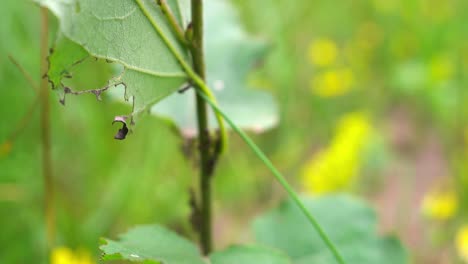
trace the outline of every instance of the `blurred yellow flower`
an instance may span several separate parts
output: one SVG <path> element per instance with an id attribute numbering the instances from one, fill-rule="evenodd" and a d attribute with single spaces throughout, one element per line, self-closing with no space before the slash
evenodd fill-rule
<path id="1" fill-rule="evenodd" d="M 342 68 L 338 69 L 328 70 L 324 72 L 318 73 L 315 75 L 311 82 L 311 88 L 314 93 L 321 97 L 335 97 L 343 95 L 350 91 L 354 82 L 354 75 L 350 68 Z"/>
<path id="2" fill-rule="evenodd" d="M 460 257 L 464 262 L 468 262 L 468 225 L 464 225 L 457 231 L 455 244 L 458 254 Z"/>
<path id="3" fill-rule="evenodd" d="M 429 191 L 425 196 L 422 203 L 422 210 L 425 215 L 430 218 L 441 221 L 450 219 L 457 213 L 458 207 L 458 199 L 456 193 L 452 191 Z"/>
<path id="4" fill-rule="evenodd" d="M 12 145 L 11 141 L 6 141 L 0 145 L 0 158 L 7 156 L 11 151 L 12 147 Z"/>
<path id="5" fill-rule="evenodd" d="M 322 194 L 342 190 L 348 188 L 353 184 L 360 167 L 362 159 L 362 152 L 371 133 L 372 129 L 369 119 L 364 113 L 358 112 L 347 114 L 340 119 L 336 129 L 336 133 L 331 141 L 330 146 L 319 153 L 306 163 L 302 170 L 302 182 L 307 192 L 315 194 Z"/>
<path id="6" fill-rule="evenodd" d="M 338 49 L 335 43 L 331 40 L 327 38 L 319 38 L 310 44 L 308 53 L 310 62 L 315 65 L 323 67 L 333 65 L 336 61 L 338 54 Z"/>
<path id="7" fill-rule="evenodd" d="M 454 75 L 455 71 L 455 67 L 452 61 L 448 56 L 444 55 L 440 55 L 440 56 L 434 58 L 430 61 L 429 68 L 429 75 L 431 79 L 431 81 L 436 82 L 446 81 L 451 79 Z"/>
<path id="8" fill-rule="evenodd" d="M 92 259 L 89 253 L 84 251 L 73 251 L 70 249 L 66 247 L 60 247 L 53 249 L 53 250 L 51 254 L 51 264 L 93 264 L 95 263 Z"/>

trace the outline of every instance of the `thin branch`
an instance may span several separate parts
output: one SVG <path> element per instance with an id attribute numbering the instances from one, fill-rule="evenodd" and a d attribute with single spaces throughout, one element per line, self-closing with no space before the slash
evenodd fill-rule
<path id="1" fill-rule="evenodd" d="M 40 94 L 34 99 L 34 102 L 30 105 L 28 109 L 21 119 L 14 128 L 5 141 L 14 141 L 19 135 L 26 127 L 29 123 L 34 113 L 40 102 L 41 99 Z M 19 62 L 10 55 L 8 55 L 9 60 L 18 68 L 33 90 L 38 93 L 40 92 L 40 88 L 34 81 L 29 73 L 21 66 Z"/>
<path id="2" fill-rule="evenodd" d="M 34 101 L 29 107 L 27 111 L 6 139 L 11 142 L 15 140 L 19 135 L 26 127 L 30 122 L 36 110 L 40 102 L 41 97 L 37 96 Z"/>
<path id="3" fill-rule="evenodd" d="M 212 249 L 212 209 L 211 186 L 212 166 L 210 162 L 213 158 L 210 153 L 211 145 L 210 135 L 208 129 L 208 114 L 206 104 L 202 97 L 196 94 L 196 106 L 198 126 L 199 147 L 200 159 L 200 190 L 201 200 L 199 205 L 200 221 L 198 228 L 200 233 L 200 241 L 203 253 L 208 256 Z M 203 44 L 203 2 L 200 0 L 192 0 L 191 5 L 192 9 L 193 40 L 191 44 L 191 50 L 193 61 L 194 70 L 199 77 L 203 80 L 205 79 L 205 68 Z M 197 85 L 196 89 L 201 89 Z"/>
<path id="4" fill-rule="evenodd" d="M 162 13 L 166 16 L 169 23 L 172 28 L 178 39 L 182 44 L 187 45 L 187 42 L 185 38 L 185 34 L 183 29 L 182 28 L 179 24 L 170 7 L 167 3 L 166 0 L 156 0 L 158 5 L 162 8 L 161 9 Z"/>
<path id="5" fill-rule="evenodd" d="M 42 170 L 44 185 L 44 209 L 46 229 L 47 249 L 49 252 L 55 244 L 55 223 L 54 192 L 52 160 L 51 153 L 50 108 L 48 84 L 48 79 L 45 77 L 48 69 L 48 64 L 47 59 L 49 48 L 49 44 L 48 11 L 45 7 L 41 7 L 41 34 L 40 61 L 41 69 L 40 67 L 41 80 L 40 84 L 41 110 L 41 130 L 42 152 Z"/>
<path id="6" fill-rule="evenodd" d="M 29 73 L 21 66 L 17 60 L 10 55 L 8 55 L 9 60 L 16 66 L 28 82 L 35 92 L 39 93 L 40 89 L 39 87 L 33 80 Z"/>

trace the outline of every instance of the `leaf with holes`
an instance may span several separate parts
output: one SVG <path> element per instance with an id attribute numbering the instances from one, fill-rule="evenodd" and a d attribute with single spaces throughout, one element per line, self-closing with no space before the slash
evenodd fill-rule
<path id="1" fill-rule="evenodd" d="M 113 86 L 124 85 L 126 89 L 125 99 L 133 98 L 133 114 L 139 113 L 147 109 L 160 100 L 179 88 L 188 79 L 181 65 L 189 60 L 187 48 L 178 42 L 155 0 L 116 0 L 112 1 L 92 0 L 37 0 L 38 3 L 50 9 L 57 17 L 60 23 L 60 34 L 64 36 L 58 39 L 55 52 L 50 58 L 49 79 L 54 87 L 63 89 L 67 93 L 76 93 L 61 83 L 61 79 L 67 75 L 70 68 L 86 56 L 90 56 L 121 64 L 123 68 L 122 73 L 109 81 L 109 85 L 103 89 L 93 89 L 89 91 L 99 96 L 100 92 Z M 182 18 L 181 3 L 174 0 L 168 2 L 181 24 Z"/>
<path id="2" fill-rule="evenodd" d="M 408 256 L 398 240 L 392 237 L 379 237 L 377 233 L 376 218 L 375 212 L 366 204 L 350 197 L 344 196 L 330 196 L 311 199 L 304 199 L 307 208 L 315 215 L 317 219 L 348 264 L 364 264 L 368 263 L 391 264 L 401 264 L 408 263 Z M 322 264 L 335 263 L 334 259 L 313 228 L 308 224 L 307 220 L 292 201 L 287 201 L 277 208 L 257 219 L 254 224 L 255 233 L 258 241 L 269 246 L 282 250 L 292 257 L 293 263 L 302 264 L 311 263 Z"/>

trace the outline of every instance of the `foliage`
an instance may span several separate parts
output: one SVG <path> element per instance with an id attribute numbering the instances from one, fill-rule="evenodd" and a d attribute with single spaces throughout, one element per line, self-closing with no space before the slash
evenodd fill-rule
<path id="1" fill-rule="evenodd" d="M 232 246 L 222 251 L 213 253 L 210 258 L 212 264 L 224 264 L 247 263 L 263 263 L 280 264 L 284 264 L 291 263 L 288 257 L 284 254 L 278 251 L 270 249 L 265 247 L 259 246 Z"/>
<path id="2" fill-rule="evenodd" d="M 126 99 L 133 98 L 134 105 L 133 114 L 142 112 L 180 87 L 186 81 L 187 76 L 178 59 L 186 61 L 188 57 L 186 50 L 175 37 L 163 14 L 152 1 L 122 1 L 111 5 L 104 1 L 53 1 L 45 0 L 38 2 L 42 5 L 46 6 L 56 15 L 60 22 L 60 31 L 73 42 L 65 40 L 57 45 L 56 55 L 51 58 L 50 64 L 55 66 L 49 74 L 54 86 L 62 88 L 67 94 L 67 89 L 58 81 L 67 74 L 67 69 L 80 60 L 84 52 L 78 47 L 70 47 L 74 43 L 78 44 L 92 56 L 98 58 L 120 63 L 124 66 L 122 73 L 110 80 L 108 86 L 125 85 Z M 180 22 L 180 7 L 175 1 L 171 1 L 172 5 Z M 160 29 L 160 33 L 153 28 L 152 23 L 157 23 Z M 54 68 L 62 66 L 62 70 L 54 70 Z"/>
<path id="3" fill-rule="evenodd" d="M 152 108 L 155 104 L 181 87 L 189 79 L 179 61 L 188 62 L 186 47 L 182 46 L 171 30 L 164 15 L 152 1 L 143 1 L 141 6 L 138 2 L 126 1 L 114 5 L 101 14 L 96 14 L 95 10 L 102 8 L 92 1 L 64 2 L 38 1 L 50 8 L 60 20 L 63 37 L 59 37 L 50 60 L 51 67 L 48 76 L 54 87 L 63 89 L 64 97 L 69 93 L 78 94 L 84 91 L 73 91 L 62 83 L 62 79 L 69 76 L 74 66 L 89 56 L 124 65 L 123 69 L 116 67 L 117 74 L 103 87 L 96 87 L 87 91 L 94 94 L 100 99 L 101 93 L 115 86 L 124 86 L 124 95 L 119 88 L 111 93 L 118 98 L 133 101 L 132 118 Z M 207 54 L 208 83 L 214 87 L 214 93 L 228 113 L 240 126 L 260 131 L 270 128 L 277 123 L 275 104 L 271 96 L 263 92 L 243 88 L 250 68 L 265 54 L 265 44 L 248 36 L 238 25 L 239 21 L 229 5 L 220 1 L 207 3 L 205 38 Z M 192 91 L 184 94 L 175 94 L 152 109 L 153 113 L 166 117 L 173 121 L 186 136 L 193 136 L 196 132 L 195 106 Z M 181 15 L 188 13 L 186 1 L 169 1 L 181 25 L 186 28 L 188 18 Z M 155 32 L 152 26 L 153 21 L 161 28 L 162 32 Z M 103 36 L 88 41 L 89 34 Z M 74 24 L 81 25 L 81 30 L 74 30 Z M 249 115 L 250 111 L 258 112 L 258 116 Z M 210 125 L 217 127 L 213 116 Z M 145 11 L 149 11 L 152 17 L 147 17 Z M 88 32 L 90 28 L 97 32 Z M 218 36 L 223 31 L 222 39 Z M 87 18 L 94 15 L 94 19 Z"/>
<path id="4" fill-rule="evenodd" d="M 60 28 L 63 34 L 72 41 L 68 41 L 61 36 L 57 47 L 63 48 L 62 52 L 69 49 L 77 54 L 70 57 L 74 60 L 83 56 L 85 48 L 93 56 L 120 62 L 125 66 L 121 74 L 112 80 L 103 88 L 85 91 L 74 91 L 62 83 L 53 83 L 68 75 L 67 69 L 83 59 L 73 62 L 56 55 L 49 58 L 49 65 L 57 62 L 66 67 L 60 71 L 55 69 L 47 74 L 59 73 L 60 77 L 52 75 L 50 81 L 54 87 L 62 87 L 64 94 L 79 94 L 89 92 L 95 94 L 99 100 L 102 92 L 113 86 L 123 85 L 127 91 L 129 85 L 133 86 L 133 112 L 131 116 L 131 125 L 135 115 L 146 110 L 161 98 L 161 96 L 153 98 L 139 90 L 151 89 L 151 85 L 162 85 L 154 79 L 149 79 L 144 75 L 136 75 L 135 73 L 153 74 L 158 78 L 172 79 L 185 77 L 190 85 L 195 85 L 197 90 L 197 109 L 198 131 L 208 130 L 205 106 L 200 105 L 199 98 L 203 99 L 213 108 L 219 127 L 219 146 L 211 151 L 209 133 L 199 135 L 200 141 L 200 146 L 201 188 L 201 204 L 192 204 L 194 217 L 201 217 L 193 221 L 203 221 L 199 228 L 204 255 L 211 251 L 211 206 L 209 181 L 216 161 L 225 141 L 225 133 L 222 118 L 238 133 L 261 160 L 272 172 L 300 208 L 339 262 L 344 263 L 338 252 L 317 223 L 311 213 L 307 211 L 285 179 L 253 142 L 218 107 L 209 87 L 204 82 L 204 66 L 201 36 L 203 23 L 202 2 L 192 2 L 192 23 L 182 37 L 180 31 L 182 14 L 181 7 L 188 7 L 181 2 L 172 0 L 172 6 L 165 1 L 151 2 L 144 2 L 140 0 L 131 3 L 125 2 L 110 6 L 109 10 L 94 10 L 106 7 L 92 1 L 56 2 L 47 0 L 38 2 L 52 10 L 60 21 Z M 159 40 L 149 46 L 137 47 L 137 49 L 143 48 L 147 53 L 151 47 L 157 56 L 149 62 L 143 60 L 149 58 L 135 53 L 131 39 L 124 39 L 129 43 L 117 43 L 126 32 L 133 34 L 135 25 L 138 25 L 137 30 L 141 30 L 133 44 L 142 41 L 141 36 L 153 29 L 156 35 L 148 37 Z M 171 56 L 186 76 L 175 73 L 171 63 L 153 68 L 153 60 Z M 121 122 L 123 126 L 116 135 L 115 139 L 125 139 L 128 132 L 127 123 L 127 116 L 115 117 L 113 122 Z M 184 49 L 190 47 L 194 65 L 193 70 L 184 57 Z M 101 34 L 99 38 L 89 40 L 93 34 Z M 83 48 L 71 47 L 73 41 Z M 140 93 L 144 96 L 135 99 L 135 93 Z M 189 30 L 193 30 L 193 40 L 189 36 Z M 176 87 L 177 83 L 170 83 L 169 87 Z M 47 191 L 51 182 L 46 180 Z M 141 106 L 139 101 L 149 101 Z M 47 206 L 53 201 L 45 200 Z M 48 241 L 53 240 L 48 232 Z M 163 252 L 161 261 L 166 261 Z M 60 102 L 65 103 L 65 96 Z M 139 247 L 146 247 L 147 242 Z M 212 151 L 216 156 L 210 156 Z M 171 12 L 175 7 L 176 13 Z"/>
<path id="5" fill-rule="evenodd" d="M 390 236 L 378 238 L 375 212 L 363 203 L 353 198 L 345 196 L 324 196 L 316 199 L 308 198 L 304 200 L 308 210 L 316 214 L 320 223 L 329 235 L 331 240 L 336 244 L 344 258 L 346 263 L 408 263 L 408 255 L 396 238 Z M 333 259 L 320 240 L 313 234 L 314 230 L 307 226 L 304 218 L 292 202 L 288 201 L 283 203 L 276 209 L 258 218 L 254 225 L 255 234 L 259 242 L 282 250 L 292 257 L 294 263 L 334 263 Z M 329 210 L 329 208 L 336 208 L 336 210 Z"/>
<path id="6" fill-rule="evenodd" d="M 260 243 L 278 250 L 269 249 L 264 246 L 232 246 L 221 251 L 215 252 L 210 255 L 211 263 L 291 263 L 285 253 L 291 257 L 293 263 L 334 263 L 333 257 L 320 239 L 315 235 L 315 231 L 308 223 L 296 206 L 292 201 L 286 201 L 277 208 L 258 218 L 254 224 L 255 235 Z M 345 196 L 325 196 L 320 198 L 303 198 L 308 210 L 315 213 L 328 234 L 344 256 L 347 263 L 408 263 L 408 255 L 396 238 L 390 236 L 380 237 L 376 234 L 376 217 L 374 212 L 365 204 L 353 198 Z M 105 254 L 103 260 L 124 259 L 137 262 L 147 260 L 159 261 L 170 264 L 183 263 L 204 263 L 194 244 L 159 226 L 138 226 L 124 234 L 119 241 L 106 240 L 101 249 Z M 332 211 L 327 209 L 332 207 L 342 209 Z"/>
<path id="7" fill-rule="evenodd" d="M 100 248 L 105 254 L 103 260 L 127 260 L 135 262 L 150 261 L 154 261 L 157 263 L 178 264 L 191 263 L 206 263 L 200 254 L 195 244 L 160 226 L 153 225 L 151 226 L 140 226 L 130 230 L 122 236 L 120 241 L 107 240 Z M 244 263 L 248 264 L 260 263 L 283 264 L 290 263 L 287 257 L 279 252 L 264 247 L 254 246 L 234 246 L 225 250 L 213 253 L 210 257 L 210 263 L 217 264 Z"/>
<path id="8" fill-rule="evenodd" d="M 205 47 L 207 74 L 207 84 L 213 88 L 213 92 L 220 106 L 233 121 L 240 127 L 258 132 L 264 131 L 275 126 L 278 121 L 276 104 L 271 95 L 264 91 L 248 87 L 248 77 L 253 68 L 265 57 L 268 48 L 266 43 L 247 34 L 241 26 L 238 16 L 228 2 L 224 1 L 205 1 Z M 151 108 L 152 113 L 170 118 L 187 135 L 192 136 L 196 130 L 196 121 L 193 89 L 181 94 L 175 94 Z M 216 122 L 211 114 L 211 126 L 216 127 Z M 252 116 L 252 112 L 257 113 Z"/>
<path id="9" fill-rule="evenodd" d="M 105 253 L 104 260 L 125 259 L 138 262 L 149 260 L 171 264 L 184 263 L 192 263 L 196 264 L 203 263 L 202 258 L 196 246 L 189 241 L 182 238 L 168 230 L 159 226 L 139 226 L 122 235 L 121 241 L 117 242 L 111 240 L 107 240 L 105 245 L 101 245 L 101 250 Z"/>
<path id="10" fill-rule="evenodd" d="M 313 187 L 307 185 L 306 169 L 331 148 L 340 130 L 338 125 L 343 117 L 356 112 L 365 113 L 372 130 L 385 144 L 385 151 L 370 137 L 364 137 L 363 149 L 370 147 L 380 155 L 359 155 L 353 159 L 354 174 L 342 169 L 331 175 L 347 175 L 343 185 L 334 177 L 324 177 L 323 185 L 340 192 L 352 192 L 369 200 L 379 209 L 379 228 L 399 234 L 411 253 L 411 263 L 456 263 L 464 261 L 466 210 L 468 205 L 466 153 L 467 104 L 468 48 L 465 32 L 467 1 L 382 0 L 345 2 L 337 1 L 307 1 L 231 0 L 240 12 L 239 17 L 230 9 L 212 13 L 220 22 L 211 25 L 232 28 L 232 45 L 221 41 L 206 49 L 209 72 L 220 69 L 219 78 L 212 78 L 214 73 L 208 73 L 208 86 L 226 88 L 220 92 L 215 89 L 221 108 L 230 111 L 231 104 L 222 96 L 225 90 L 261 95 L 269 106 L 272 98 L 266 92 L 250 88 L 260 88 L 273 94 L 279 107 L 276 118 L 276 108 L 262 108 L 272 119 L 257 119 L 257 101 L 242 109 L 242 117 L 229 113 L 237 124 L 255 131 L 267 129 L 281 117 L 278 127 L 255 139 L 297 188 L 309 193 Z M 193 157 L 196 142 L 183 139 L 175 135 L 164 119 L 138 115 L 138 128 L 125 144 L 114 142 L 110 136 L 116 131 L 109 123 L 116 114 L 134 112 L 128 105 L 115 102 L 123 99 L 124 85 L 113 86 L 126 68 L 118 62 L 110 63 L 104 59 L 97 60 L 79 45 L 67 44 L 63 49 L 58 41 L 52 54 L 49 76 L 58 87 L 70 87 L 74 92 L 109 87 L 102 95 L 103 103 L 97 105 L 93 95 L 76 98 L 67 93 L 66 107 L 61 107 L 55 99 L 51 105 L 54 172 L 57 189 L 56 197 L 58 241 L 74 254 L 80 254 L 82 248 L 98 260 L 98 236 L 115 237 L 128 227 L 150 222 L 168 226 L 190 240 L 194 238 L 189 221 L 188 189 L 196 176 L 191 163 L 185 157 Z M 42 207 L 43 187 L 40 176 L 40 126 L 37 120 L 36 91 L 29 88 L 24 76 L 8 59 L 9 54 L 32 76 L 34 82 L 39 81 L 38 41 L 39 35 L 37 7 L 28 0 L 6 0 L 2 3 L 0 33 L 6 39 L 0 43 L 0 111 L 2 118 L 0 129 L 0 223 L 2 227 L 0 263 L 45 263 Z M 265 169 L 236 137 L 232 137 L 228 153 L 219 163 L 217 176 L 213 177 L 218 248 L 240 241 L 252 242 L 246 228 L 248 219 L 284 196 Z M 193 88 L 181 95 L 172 92 L 179 88 L 170 88 L 170 95 L 150 110 L 156 114 L 157 108 L 176 100 L 184 108 L 193 103 Z M 170 117 L 186 135 L 192 135 L 181 115 L 182 111 L 160 109 L 159 116 Z M 27 124 L 14 139 L 9 136 L 32 108 Z M 221 34 L 206 28 L 206 42 L 215 41 Z M 211 13 L 211 6 L 224 6 L 224 2 L 206 0 L 206 11 Z M 58 40 L 70 41 L 65 35 L 52 34 L 50 44 Z M 235 77 L 232 87 L 217 81 Z M 62 22 L 51 17 L 51 32 Z M 432 173 L 439 173 L 444 180 L 432 182 Z M 180 22 L 187 27 L 188 16 L 182 12 Z M 238 246 L 221 250 L 229 256 Z M 155 89 L 153 96 L 165 96 L 164 91 Z M 401 130 L 411 137 L 400 138 Z M 237 57 L 242 61 L 242 67 L 237 67 Z M 80 48 L 86 58 L 81 62 Z M 241 23 L 252 33 L 245 33 Z M 163 112 L 177 112 L 171 117 Z M 261 42 L 252 35 L 261 35 Z M 251 102 L 244 97 L 238 101 Z M 395 111 L 402 113 L 395 119 Z"/>

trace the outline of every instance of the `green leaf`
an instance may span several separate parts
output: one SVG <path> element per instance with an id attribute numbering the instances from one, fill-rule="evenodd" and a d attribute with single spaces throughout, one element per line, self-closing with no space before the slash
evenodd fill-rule
<path id="1" fill-rule="evenodd" d="M 205 264 L 197 247 L 193 243 L 162 227 L 155 225 L 148 225 L 146 226 L 139 226 L 130 230 L 121 236 L 119 241 L 105 240 L 107 244 L 101 245 L 100 248 L 104 253 L 103 260 L 126 260 L 138 262 L 147 261 L 153 261 L 157 263 L 161 262 L 165 264 Z"/>
<path id="2" fill-rule="evenodd" d="M 59 88 L 63 88 L 62 83 L 62 79 L 71 73 L 73 65 L 84 60 L 89 57 L 89 53 L 80 46 L 75 44 L 63 35 L 59 35 L 56 41 L 54 49 L 48 58 L 49 60 L 48 78 L 54 89 Z"/>
<path id="3" fill-rule="evenodd" d="M 261 246 L 232 246 L 224 250 L 214 253 L 210 255 L 211 264 L 287 264 L 291 263 L 289 258 L 284 254 L 282 252 Z"/>
<path id="4" fill-rule="evenodd" d="M 109 81 L 109 86 L 114 86 L 122 84 L 126 87 L 126 100 L 133 96 L 134 113 L 142 112 L 180 87 L 188 79 L 180 63 L 188 61 L 187 49 L 178 42 L 160 9 L 154 0 L 116 0 L 112 1 L 92 0 L 37 0 L 40 4 L 46 6 L 56 15 L 60 23 L 60 32 L 67 38 L 61 38 L 56 47 L 58 51 L 51 57 L 49 77 L 56 87 L 64 87 L 60 84 L 60 80 L 73 64 L 75 59 L 79 59 L 85 50 L 92 57 L 104 59 L 113 62 L 117 62 L 124 66 L 124 71 L 117 77 Z M 177 0 L 168 1 L 180 22 L 181 14 Z M 65 51 L 72 51 L 73 57 Z"/>
<path id="5" fill-rule="evenodd" d="M 267 92 L 249 88 L 246 84 L 249 73 L 258 61 L 263 58 L 267 50 L 267 45 L 263 42 L 252 38 L 242 29 L 240 20 L 235 11 L 225 0 L 205 1 L 205 49 L 207 73 L 207 84 L 212 90 L 220 106 L 233 120 L 238 126 L 256 131 L 261 131 L 275 126 L 278 121 L 276 105 L 271 95 Z M 196 131 L 195 103 L 193 91 L 189 90 L 183 94 L 175 94 L 153 107 L 152 113 L 170 118 L 181 128 L 184 134 L 193 135 Z M 211 112 L 210 121 L 210 127 L 216 127 L 216 123 Z"/>
<path id="6" fill-rule="evenodd" d="M 347 264 L 364 264 L 368 263 L 391 264 L 401 264 L 409 262 L 406 252 L 397 239 L 390 237 L 379 237 L 376 230 L 376 214 L 368 205 L 353 198 L 345 196 L 330 196 L 312 199 L 308 198 L 303 199 L 308 210 L 313 213 L 340 253 Z M 302 264 L 311 263 L 336 263 L 334 259 L 307 220 L 292 201 L 286 201 L 277 208 L 257 219 L 254 224 L 254 229 L 258 241 L 272 247 L 282 250 L 292 257 L 294 263 Z"/>

